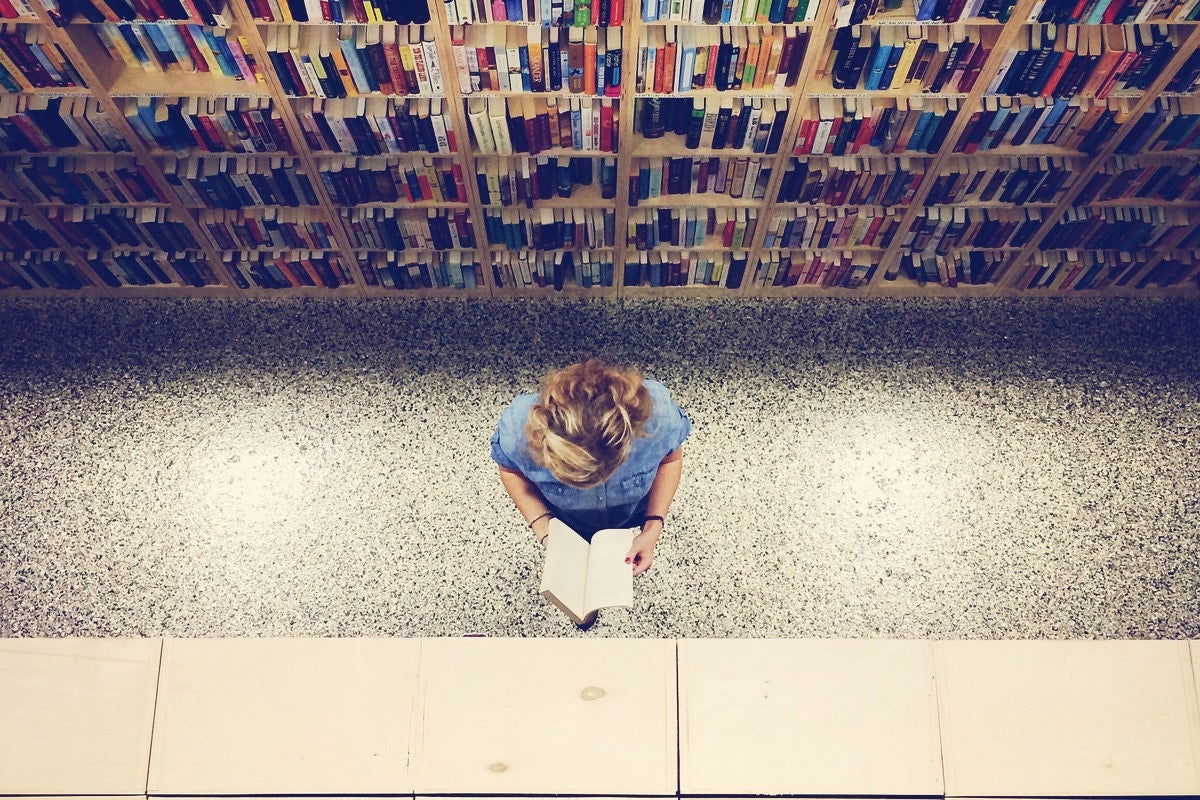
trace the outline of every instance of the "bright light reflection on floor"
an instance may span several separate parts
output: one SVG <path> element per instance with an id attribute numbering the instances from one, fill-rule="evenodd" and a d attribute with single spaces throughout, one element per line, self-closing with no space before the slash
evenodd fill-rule
<path id="1" fill-rule="evenodd" d="M 283 520 L 292 520 L 305 513 L 320 479 L 321 470 L 314 453 L 306 452 L 299 444 L 276 432 L 263 431 L 253 425 L 235 425 L 200 443 L 194 451 L 190 468 L 197 496 L 216 526 L 235 523 L 241 531 L 276 524 Z"/>

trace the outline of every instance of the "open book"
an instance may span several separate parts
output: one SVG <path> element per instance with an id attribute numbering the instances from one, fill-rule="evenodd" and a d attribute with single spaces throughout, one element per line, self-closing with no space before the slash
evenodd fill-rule
<path id="1" fill-rule="evenodd" d="M 604 607 L 633 606 L 632 565 L 625 563 L 625 558 L 638 532 L 636 528 L 601 530 L 594 534 L 590 544 L 569 527 L 557 519 L 552 518 L 546 543 L 546 554 L 540 591 L 543 597 L 563 611 L 578 625 L 588 625 L 594 618 L 597 610 Z"/>

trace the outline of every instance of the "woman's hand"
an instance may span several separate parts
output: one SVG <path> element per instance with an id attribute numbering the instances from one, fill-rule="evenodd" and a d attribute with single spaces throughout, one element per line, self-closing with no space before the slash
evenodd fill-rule
<path id="1" fill-rule="evenodd" d="M 652 565 L 655 548 L 663 529 L 663 523 L 658 520 L 648 520 L 643 526 L 641 531 L 634 539 L 626 558 L 626 564 L 632 564 L 634 577 L 640 576 L 650 569 Z"/>

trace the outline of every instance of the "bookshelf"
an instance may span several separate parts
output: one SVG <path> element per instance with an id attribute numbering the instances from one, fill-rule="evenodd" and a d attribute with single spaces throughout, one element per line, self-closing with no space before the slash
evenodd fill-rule
<path id="1" fill-rule="evenodd" d="M 591 0 L 444 0 L 74 0 L 7 0 L 0 8 L 0 295 L 663 296 L 1145 294 L 1196 293 L 1200 270 L 1200 2 L 1184 0 L 857 0 L 794 0 L 757 7 L 749 0 Z"/>

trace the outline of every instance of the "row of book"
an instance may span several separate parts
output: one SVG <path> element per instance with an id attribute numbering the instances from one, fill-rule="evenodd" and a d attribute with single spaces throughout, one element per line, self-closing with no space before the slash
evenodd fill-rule
<path id="1" fill-rule="evenodd" d="M 325 220 L 313 219 L 311 214 L 297 209 L 267 207 L 256 213 L 228 210 L 204 210 L 199 213 L 199 224 L 211 237 L 217 250 L 270 248 L 279 249 L 287 248 L 320 250 L 337 248 L 337 240 L 331 227 Z"/>
<path id="2" fill-rule="evenodd" d="M 885 249 L 900 228 L 900 217 L 895 208 L 878 209 L 874 208 L 820 207 L 799 206 L 774 213 L 765 232 L 763 246 L 769 249 L 816 249 L 856 247 Z"/>
<path id="3" fill-rule="evenodd" d="M 877 27 L 862 25 L 840 28 L 835 33 L 826 69 L 833 90 L 860 89 L 870 91 L 898 90 L 937 93 L 970 93 L 999 34 L 997 28 L 957 23 L 949 26 L 918 25 Z"/>
<path id="4" fill-rule="evenodd" d="M 45 157 L 0 157 L 0 172 L 12 189 L 5 187 L 4 196 L 15 202 L 53 203 L 83 205 L 150 203 L 170 203 L 170 195 L 158 183 L 145 165 L 136 164 L 131 158 L 108 155 L 91 156 L 84 158 L 52 155 Z"/>
<path id="5" fill-rule="evenodd" d="M 931 204 L 983 203 L 1026 204 L 1055 204 L 1072 184 L 1077 170 L 1083 166 L 1068 158 L 1046 156 L 1013 157 L 990 160 L 980 163 L 957 155 L 948 159 L 941 173 L 931 186 L 925 202 Z"/>
<path id="6" fill-rule="evenodd" d="M 411 26 L 403 29 L 393 25 L 316 25 L 271 26 L 265 29 L 264 44 L 285 93 L 295 97 L 339 98 L 374 94 L 443 96 L 445 91 L 443 72 L 431 26 Z"/>
<path id="7" fill-rule="evenodd" d="M 434 162 L 430 156 L 420 160 L 407 160 L 401 163 L 389 163 L 386 159 L 345 157 L 341 158 L 322 158 L 318 164 L 319 174 L 333 205 L 348 206 L 375 203 L 416 203 L 420 202 L 467 203 L 468 199 L 462 170 L 460 164 L 447 161 Z"/>
<path id="8" fill-rule="evenodd" d="M 1005 254 L 979 250 L 949 252 L 945 254 L 914 252 L 904 257 L 899 266 L 906 276 L 920 285 L 935 283 L 952 288 L 961 284 L 979 285 L 998 282 L 1007 271 L 1007 258 Z"/>
<path id="9" fill-rule="evenodd" d="M 47 208 L 45 218 L 70 245 L 78 248 L 104 250 L 146 247 L 169 251 L 197 249 L 199 245 L 186 223 L 171 218 L 171 210 L 161 207 L 116 208 L 102 210 L 91 207 L 74 207 Z"/>
<path id="10" fill-rule="evenodd" d="M 432 21 L 427 0 L 246 0 L 253 16 L 263 21 L 285 23 L 295 22 L 371 23 L 425 24 Z"/>
<path id="11" fill-rule="evenodd" d="M 1171 267 L 1146 269 L 1153 256 L 1141 253 L 1066 250 L 1039 254 L 1017 279 L 1013 286 L 1020 289 L 1053 289 L 1063 292 L 1071 290 L 1102 290 L 1132 286 L 1141 289 L 1153 282 L 1161 286 L 1170 286 L 1188 278 L 1188 270 Z M 1169 259 L 1164 259 L 1160 266 L 1168 264 Z"/>
<path id="12" fill-rule="evenodd" d="M 202 25 L 228 27 L 233 16 L 226 3 L 221 0 L 59 0 L 45 4 L 53 17 L 62 24 L 72 21 L 77 15 L 90 22 L 97 23 L 177 21 L 182 22 L 191 22 Z"/>
<path id="13" fill-rule="evenodd" d="M 803 23 L 815 21 L 820 9 L 818 0 L 642 0 L 642 17 L 644 22 L 683 22 L 713 25 L 722 24 Z"/>
<path id="14" fill-rule="evenodd" d="M 236 284 L 243 289 L 254 287 L 268 289 L 280 289 L 310 287 L 336 288 L 354 283 L 352 277 L 336 251 L 292 250 L 262 251 L 233 251 L 222 255 L 225 265 Z"/>
<path id="15" fill-rule="evenodd" d="M 11 93 L 47 88 L 71 88 L 85 86 L 84 82 L 59 46 L 51 39 L 49 31 L 41 26 L 12 23 L 1 23 L 0 28 L 0 87 Z"/>
<path id="16" fill-rule="evenodd" d="M 310 150 L 318 153 L 329 152 L 364 156 L 408 153 L 451 154 L 458 151 L 457 137 L 442 99 L 383 97 L 359 97 L 339 99 L 311 99 L 294 102 L 293 109 Z"/>
<path id="17" fill-rule="evenodd" d="M 681 137 L 685 149 L 742 150 L 760 154 L 772 154 L 778 151 L 788 117 L 788 102 L 781 98 L 712 98 L 640 98 L 635 101 L 634 133 L 645 139 L 661 139 L 669 133 Z"/>
<path id="18" fill-rule="evenodd" d="M 194 23 L 164 24 L 115 24 L 103 23 L 84 30 L 94 35 L 110 59 L 125 63 L 127 67 L 160 74 L 175 71 L 218 75 L 253 83 L 265 81 L 244 37 L 230 37 L 226 28 L 209 28 Z"/>
<path id="19" fill-rule="evenodd" d="M 1100 24 L 1116 24 L 1150 22 L 1167 22 L 1195 21 L 1200 18 L 1197 0 L 1041 0 L 1036 7 L 1032 18 L 1044 22 Z"/>
<path id="20" fill-rule="evenodd" d="M 99 152 L 129 152 L 132 147 L 95 99 L 82 96 L 52 97 L 46 95 L 0 94 L 0 149 L 8 153 L 78 149 Z"/>
<path id="21" fill-rule="evenodd" d="M 532 209 L 537 200 L 572 197 L 576 187 L 599 185 L 601 199 L 613 199 L 616 195 L 617 164 L 615 158 L 562 158 L 539 156 L 535 158 L 515 158 L 508 161 L 488 160 L 477 166 L 477 185 L 483 206 L 496 205 L 507 207 L 521 205 Z"/>
<path id="22" fill-rule="evenodd" d="M 1043 224 L 1043 213 L 1041 209 L 991 208 L 983 209 L 970 209 L 962 207 L 934 206 L 925 209 L 915 217 L 901 241 L 902 248 L 909 251 L 930 252 L 943 256 L 958 247 L 989 248 L 1022 248 Z"/>
<path id="23" fill-rule="evenodd" d="M 1125 92 L 1145 91 L 1158 78 L 1173 57 L 1178 47 L 1171 30 L 1165 25 L 1090 26 L 1045 24 L 1028 26 L 1026 38 L 1018 42 L 1017 48 L 1007 52 L 987 90 L 991 94 L 1062 97 L 1107 98 L 1112 91 Z"/>
<path id="24" fill-rule="evenodd" d="M 256 156 L 246 158 L 210 157 L 199 159 L 164 159 L 163 174 L 182 202 L 191 207 L 234 209 L 268 206 L 318 206 L 319 201 L 311 181 L 296 158 Z"/>
<path id="25" fill-rule="evenodd" d="M 186 285 L 196 287 L 216 285 L 220 283 L 205 260 L 190 253 L 167 253 L 163 252 L 145 253 L 117 250 L 102 253 L 88 261 L 91 267 L 105 284 L 113 288 L 159 285 L 166 286 Z"/>
<path id="26" fill-rule="evenodd" d="M 65 253 L 59 252 L 46 253 L 20 252 L 0 252 L 0 289 L 15 289 L 28 290 L 45 289 L 76 290 L 93 285 L 91 280 L 71 263 Z"/>
<path id="27" fill-rule="evenodd" d="M 617 152 L 619 119 L 617 102 L 611 99 L 573 98 L 491 98 L 472 97 L 466 101 L 468 121 L 475 140 L 477 154 L 497 154 L 530 153 L 535 155 L 544 151 L 556 149 L 584 152 Z"/>
<path id="28" fill-rule="evenodd" d="M 657 287 L 674 286 L 722 286 L 732 289 L 740 288 L 749 254 L 744 250 L 721 253 L 679 251 L 673 250 L 657 251 L 641 252 L 626 261 L 624 271 L 624 285 Z"/>
<path id="29" fill-rule="evenodd" d="M 147 147 L 176 152 L 201 151 L 216 153 L 295 153 L 283 119 L 267 97 L 174 98 L 143 96 L 115 99 L 129 124 Z"/>
<path id="30" fill-rule="evenodd" d="M 526 250 L 515 252 L 492 252 L 492 273 L 496 286 L 502 288 L 550 288 L 560 292 L 567 286 L 585 288 L 613 286 L 613 252 L 609 250 L 562 250 L 551 252 L 537 252 Z"/>
<path id="31" fill-rule="evenodd" d="M 436 288 L 475 289 L 483 285 L 483 269 L 471 252 L 449 251 L 419 254 L 371 252 L 361 264 L 365 275 L 377 274 L 379 284 L 388 289 L 413 290 Z"/>
<path id="32" fill-rule="evenodd" d="M 1117 157 L 1111 162 L 1102 164 L 1080 191 L 1074 202 L 1080 206 L 1096 202 L 1111 202 L 1131 199 L 1194 202 L 1200 202 L 1200 161 L 1182 160 L 1177 163 L 1157 164 L 1146 164 L 1133 157 Z"/>
<path id="33" fill-rule="evenodd" d="M 53 237 L 31 221 L 23 211 L 16 207 L 0 206 L 0 250 L 43 250 L 56 247 Z"/>
<path id="34" fill-rule="evenodd" d="M 1194 252 L 1182 257 L 1168 256 L 1144 273 L 1136 284 L 1136 289 L 1143 289 L 1152 284 L 1164 288 L 1184 285 L 1190 282 L 1193 286 L 1200 287 L 1200 257 Z"/>
<path id="35" fill-rule="evenodd" d="M 636 172 L 630 178 L 629 205 L 636 206 L 641 201 L 667 196 L 715 193 L 735 198 L 759 199 L 764 198 L 772 169 L 762 158 L 743 157 L 726 157 L 694 158 L 686 157 L 637 160 L 635 164 Z"/>
<path id="36" fill-rule="evenodd" d="M 1023 100 L 985 97 L 984 107 L 972 115 L 953 147 L 954 152 L 967 154 L 1006 147 L 1041 146 L 1055 146 L 1063 150 L 1091 154 L 1098 153 L 1130 117 L 1130 103 L 1121 99 L 1098 101 L 1081 98 L 1032 98 Z"/>
<path id="37" fill-rule="evenodd" d="M 798 127 L 793 153 L 797 155 L 837 155 L 856 154 L 869 147 L 881 154 L 920 153 L 936 153 L 942 145 L 957 116 L 958 103 L 955 99 L 917 96 L 878 100 L 864 98 L 823 96 L 818 98 L 814 116 L 812 107 Z"/>
<path id="38" fill-rule="evenodd" d="M 836 253 L 824 252 L 771 252 L 761 255 L 755 271 L 755 284 L 763 286 L 786 287 L 801 285 L 820 286 L 824 288 L 838 287 L 855 289 L 869 284 L 874 275 L 877 265 L 870 254 L 847 252 Z"/>
<path id="39" fill-rule="evenodd" d="M 1186 209 L 1157 207 L 1124 207 L 1114 208 L 1070 208 L 1038 244 L 1041 250 L 1051 250 L 1060 248 L 1122 251 L 1151 250 L 1177 231 L 1192 225 Z"/>
<path id="40" fill-rule="evenodd" d="M 443 0 L 447 18 L 451 25 L 517 22 L 535 23 L 544 27 L 560 27 L 619 26 L 624 23 L 625 0 Z"/>
<path id="41" fill-rule="evenodd" d="M 1016 4 L 1016 0 L 912 0 L 910 5 L 901 0 L 842 0 L 836 20 L 839 26 L 859 25 L 877 14 L 904 13 L 906 6 L 916 21 L 933 21 L 950 23 L 972 19 L 988 19 L 1007 22 Z"/>
<path id="42" fill-rule="evenodd" d="M 467 211 L 462 209 L 448 210 L 429 209 L 423 214 L 411 211 L 399 211 L 392 207 L 342 209 L 340 215 L 353 247 L 374 250 L 436 250 L 469 249 L 476 247 L 475 232 Z"/>
<path id="43" fill-rule="evenodd" d="M 758 222 L 758 209 L 719 209 L 690 207 L 649 209 L 628 214 L 627 243 L 642 252 L 661 247 L 700 248 L 705 247 L 733 249 L 748 248 L 752 245 Z"/>
<path id="44" fill-rule="evenodd" d="M 584 28 L 477 26 L 457 26 L 451 29 L 451 41 L 462 94 L 493 91 L 512 92 L 531 92 L 564 91 L 595 96 L 619 97 L 622 78 L 622 30 L 618 27 L 599 29 L 592 27 Z"/>
<path id="45" fill-rule="evenodd" d="M 794 25 L 732 28 L 668 26 L 651 26 L 644 30 L 639 41 L 636 88 L 638 92 L 679 93 L 700 89 L 727 91 L 756 89 L 781 91 L 796 84 L 807 47 L 809 32 Z"/>
<path id="46" fill-rule="evenodd" d="M 782 181 L 777 198 L 778 202 L 799 203 L 817 203 L 829 205 L 873 205 L 885 207 L 909 204 L 925 178 L 925 163 L 905 157 L 890 159 L 883 163 L 868 163 L 863 158 L 843 157 L 832 157 L 826 162 L 794 157 Z"/>
<path id="47" fill-rule="evenodd" d="M 1117 154 L 1130 155 L 1145 152 L 1200 151 L 1200 98 L 1159 98 L 1139 118 L 1131 133 L 1120 142 L 1115 149 Z M 1123 114 L 1119 121 L 1123 121 L 1128 118 L 1128 114 Z"/>
<path id="48" fill-rule="evenodd" d="M 484 209 L 484 225 L 490 244 L 511 250 L 532 249 L 544 250 L 610 247 L 615 245 L 616 212 L 609 208 L 554 209 L 544 207 L 530 212 L 523 212 L 514 208 Z"/>

